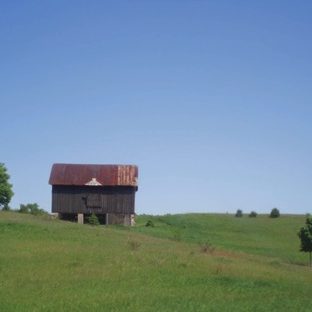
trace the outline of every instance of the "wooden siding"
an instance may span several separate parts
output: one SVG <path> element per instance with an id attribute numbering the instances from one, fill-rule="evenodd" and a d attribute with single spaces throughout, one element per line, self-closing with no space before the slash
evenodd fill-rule
<path id="1" fill-rule="evenodd" d="M 135 193 L 137 189 L 136 187 L 122 186 L 103 187 L 95 186 L 75 186 L 53 185 L 52 190 L 52 213 L 91 213 L 93 212 L 97 214 L 107 213 L 122 214 L 134 214 L 135 200 Z"/>
<path id="2" fill-rule="evenodd" d="M 127 214 L 113 214 L 111 213 L 107 215 L 107 223 L 110 224 L 121 224 L 130 226 L 131 224 L 131 215 Z"/>

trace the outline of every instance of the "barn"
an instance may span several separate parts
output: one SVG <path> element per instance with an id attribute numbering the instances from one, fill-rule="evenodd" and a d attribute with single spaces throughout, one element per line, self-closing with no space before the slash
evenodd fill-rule
<path id="1" fill-rule="evenodd" d="M 65 220 L 77 221 L 79 223 L 87 223 L 88 218 L 92 213 L 96 214 L 101 224 L 117 224 L 132 225 L 134 221 L 135 207 L 135 194 L 138 189 L 138 167 L 134 165 L 67 164 L 53 164 L 50 175 L 49 184 L 52 185 L 52 213 L 58 214 L 59 218 Z"/>

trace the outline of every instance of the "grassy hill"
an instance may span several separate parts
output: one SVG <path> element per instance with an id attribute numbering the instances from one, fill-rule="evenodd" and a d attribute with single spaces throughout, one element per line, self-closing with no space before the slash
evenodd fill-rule
<path id="1" fill-rule="evenodd" d="M 118 226 L 94 227 L 9 212 L 0 212 L 0 311 L 184 311 L 311 311 L 312 271 L 306 266 L 308 258 L 305 254 L 299 253 L 299 241 L 296 234 L 304 222 L 304 216 L 286 216 L 276 219 L 271 219 L 266 216 L 235 218 L 230 215 L 199 214 L 163 216 L 157 217 L 143 216 L 137 217 L 137 226 L 133 228 L 126 228 Z M 155 227 L 145 227 L 146 220 L 152 220 Z"/>

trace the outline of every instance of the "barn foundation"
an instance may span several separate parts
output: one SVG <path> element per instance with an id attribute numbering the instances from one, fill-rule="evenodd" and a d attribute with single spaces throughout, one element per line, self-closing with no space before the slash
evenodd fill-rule
<path id="1" fill-rule="evenodd" d="M 78 219 L 77 217 L 78 221 L 78 224 L 83 224 L 84 222 L 84 214 L 78 213 Z"/>
<path id="2" fill-rule="evenodd" d="M 105 225 L 122 224 L 126 226 L 134 226 L 135 224 L 134 214 L 121 214 L 107 213 L 105 214 L 96 214 L 97 217 L 101 225 Z M 64 214 L 58 213 L 59 219 L 67 221 L 76 222 L 79 224 L 88 224 L 89 222 L 89 218 L 91 215 L 91 213 L 78 213 L 74 214 L 68 213 L 62 213 Z"/>

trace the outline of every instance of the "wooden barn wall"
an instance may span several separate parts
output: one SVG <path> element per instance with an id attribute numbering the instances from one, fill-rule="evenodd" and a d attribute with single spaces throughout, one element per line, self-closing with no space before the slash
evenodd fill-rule
<path id="1" fill-rule="evenodd" d="M 110 187 L 86 186 L 70 186 L 54 185 L 52 188 L 52 212 L 69 213 L 99 213 L 134 214 L 135 198 L 135 194 L 136 188 L 123 186 Z"/>
<path id="2" fill-rule="evenodd" d="M 108 221 L 107 219 L 108 224 L 118 224 L 131 225 L 131 218 L 129 214 L 108 214 Z"/>

